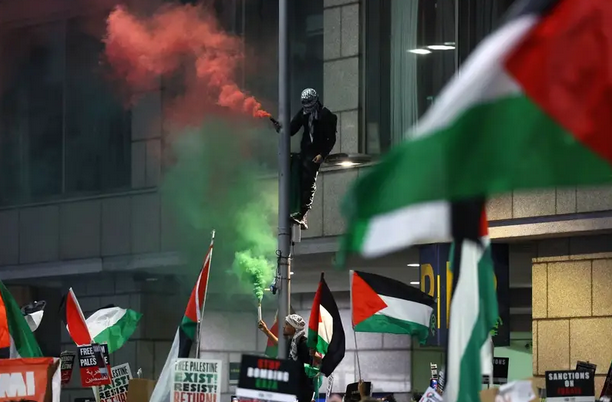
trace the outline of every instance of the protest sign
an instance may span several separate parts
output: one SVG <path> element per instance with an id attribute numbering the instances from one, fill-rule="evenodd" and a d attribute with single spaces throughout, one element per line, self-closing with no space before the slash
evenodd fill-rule
<path id="1" fill-rule="evenodd" d="M 174 401 L 195 402 L 220 402 L 222 363 L 220 360 L 188 359 L 177 359 L 173 365 L 172 386 L 173 394 L 172 398 Z"/>
<path id="2" fill-rule="evenodd" d="M 79 346 L 78 349 L 79 362 L 81 378 L 81 383 L 83 387 L 90 387 L 111 384 L 110 365 L 107 346 L 107 344 L 95 345 L 87 345 Z"/>
<path id="3" fill-rule="evenodd" d="M 299 383 L 300 370 L 304 370 L 303 366 L 296 362 L 291 360 L 282 360 L 250 355 L 243 355 L 242 357 L 239 383 L 235 394 L 241 399 L 255 399 L 282 402 L 294 402 Z"/>
<path id="4" fill-rule="evenodd" d="M 493 360 L 493 384 L 505 384 L 508 382 L 509 364 L 509 358 L 505 357 L 495 357 Z"/>
<path id="5" fill-rule="evenodd" d="M 76 353 L 71 351 L 65 351 L 60 354 L 61 367 L 60 365 L 61 371 L 61 384 L 67 384 L 70 382 L 72 375 Z"/>
<path id="6" fill-rule="evenodd" d="M 52 401 L 53 397 L 52 382 L 54 374 L 60 362 L 55 363 L 54 358 L 50 357 L 48 358 L 0 359 L 0 402 L 5 402 L 17 400 L 24 400 L 38 402 Z"/>
<path id="7" fill-rule="evenodd" d="M 129 383 L 132 378 L 132 374 L 128 362 L 111 368 L 111 373 L 112 383 L 107 385 L 100 386 L 98 390 L 99 402 L 126 402 L 127 398 Z"/>
<path id="8" fill-rule="evenodd" d="M 545 371 L 546 387 L 546 398 L 548 402 L 564 401 L 571 399 L 576 402 L 594 402 L 595 398 L 594 375 L 589 371 L 566 370 L 566 371 Z"/>

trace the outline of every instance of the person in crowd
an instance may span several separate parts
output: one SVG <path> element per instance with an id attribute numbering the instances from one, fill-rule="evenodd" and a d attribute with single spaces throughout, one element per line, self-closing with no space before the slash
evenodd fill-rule
<path id="1" fill-rule="evenodd" d="M 306 214 L 311 209 L 316 189 L 316 180 L 320 165 L 330 153 L 336 142 L 337 123 L 338 117 L 322 104 L 316 91 L 311 88 L 307 88 L 302 91 L 301 98 L 302 107 L 290 122 L 290 136 L 296 135 L 303 127 L 300 152 L 301 167 L 300 186 L 300 210 L 291 215 L 291 219 L 302 227 L 303 230 L 307 229 Z M 281 131 L 281 125 L 277 120 L 271 119 L 277 132 Z"/>
<path id="2" fill-rule="evenodd" d="M 312 354 L 307 345 L 306 328 L 306 324 L 303 318 L 296 314 L 291 314 L 285 318 L 285 322 L 283 328 L 283 336 L 290 340 L 286 354 L 287 358 L 299 363 L 302 368 L 304 367 L 304 364 L 312 364 Z M 314 386 L 313 382 L 303 369 L 300 372 L 300 388 L 298 391 L 298 402 L 312 402 L 314 391 Z M 260 320 L 258 326 L 261 330 L 276 346 L 278 343 L 278 337 L 270 331 L 264 321 Z"/>

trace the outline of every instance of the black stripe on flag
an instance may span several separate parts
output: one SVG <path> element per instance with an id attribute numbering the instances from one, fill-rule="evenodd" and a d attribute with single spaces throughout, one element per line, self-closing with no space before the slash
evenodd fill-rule
<path id="1" fill-rule="evenodd" d="M 354 271 L 356 275 L 362 278 L 372 289 L 376 293 L 383 296 L 386 296 L 409 301 L 426 305 L 433 308 L 435 304 L 435 299 L 417 288 L 396 280 L 375 274 L 358 271 Z"/>
<path id="2" fill-rule="evenodd" d="M 331 291 L 326 283 L 323 274 L 321 276 L 319 305 L 323 307 L 331 316 L 333 320 L 332 326 L 333 332 L 328 348 L 327 352 L 321 361 L 320 372 L 329 377 L 344 358 L 346 349 L 345 340 L 345 335 L 338 307 Z"/>
<path id="3" fill-rule="evenodd" d="M 177 358 L 188 358 L 190 354 L 191 349 L 193 342 L 187 335 L 179 325 L 179 347 L 178 354 Z"/>
<path id="4" fill-rule="evenodd" d="M 551 11 L 558 4 L 564 0 L 519 0 L 512 5 L 505 19 L 506 21 L 520 17 L 526 15 L 533 14 L 537 15 L 542 16 Z"/>

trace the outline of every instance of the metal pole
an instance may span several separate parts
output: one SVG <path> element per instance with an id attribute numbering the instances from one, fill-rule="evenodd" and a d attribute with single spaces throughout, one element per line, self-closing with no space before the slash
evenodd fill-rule
<path id="1" fill-rule="evenodd" d="M 282 335 L 282 327 L 285 318 L 290 312 L 290 265 L 291 231 L 289 218 L 290 212 L 290 135 L 289 131 L 290 121 L 290 107 L 289 90 L 290 81 L 289 66 L 290 62 L 289 43 L 289 0 L 279 0 L 279 100 L 279 111 L 282 128 L 279 138 L 278 150 L 279 170 L 279 206 L 278 229 L 278 247 L 279 251 L 278 266 L 278 312 L 279 331 L 278 342 L 278 358 L 287 359 L 286 339 Z"/>

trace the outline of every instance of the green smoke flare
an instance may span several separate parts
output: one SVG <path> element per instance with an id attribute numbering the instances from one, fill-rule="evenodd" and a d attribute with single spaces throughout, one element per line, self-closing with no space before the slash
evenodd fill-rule
<path id="1" fill-rule="evenodd" d="M 262 164 L 266 159 L 273 160 L 269 152 L 268 159 L 264 153 L 274 149 L 275 136 L 265 129 L 254 129 L 248 126 L 258 122 L 248 121 L 249 125 L 209 118 L 201 128 L 177 135 L 172 144 L 171 166 L 165 173 L 162 185 L 162 195 L 165 209 L 170 213 L 170 221 L 174 222 L 176 247 L 183 251 L 187 258 L 188 265 L 195 271 L 199 268 L 209 240 L 211 230 L 216 229 L 215 248 L 210 277 L 211 285 L 218 284 L 225 287 L 224 293 L 236 290 L 231 286 L 237 277 L 242 285 L 242 290 L 252 290 L 259 300 L 263 297 L 264 289 L 271 284 L 275 274 L 276 252 L 276 240 L 275 236 L 277 192 L 276 180 L 262 180 L 265 175 L 269 176 L 274 166 Z M 234 275 L 232 279 L 220 274 L 229 267 Z"/>

